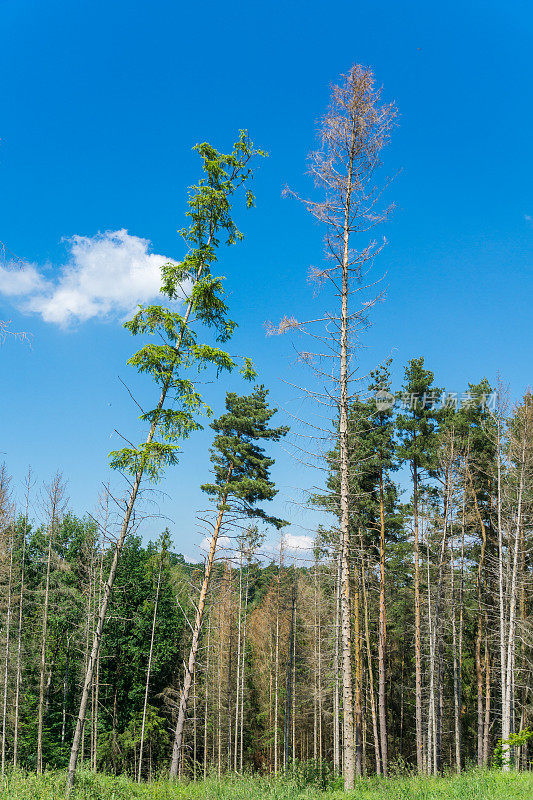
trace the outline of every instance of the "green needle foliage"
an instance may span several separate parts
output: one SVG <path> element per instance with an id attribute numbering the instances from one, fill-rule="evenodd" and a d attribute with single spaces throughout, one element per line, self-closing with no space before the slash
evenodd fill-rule
<path id="1" fill-rule="evenodd" d="M 424 368 L 424 358 L 410 359 L 405 369 L 404 384 L 397 396 L 407 402 L 408 407 L 404 414 L 399 414 L 396 421 L 398 436 L 397 457 L 400 462 L 410 462 L 412 471 L 422 471 L 432 476 L 437 466 L 438 427 L 442 414 L 433 408 L 441 396 L 443 390 L 433 385 L 434 373 Z"/>
<path id="2" fill-rule="evenodd" d="M 211 459 L 214 469 L 214 483 L 205 484 L 201 487 L 223 510 L 236 508 L 249 517 L 259 518 L 279 528 L 286 524 L 283 520 L 269 516 L 257 506 L 258 502 L 272 500 L 277 492 L 274 484 L 270 479 L 270 468 L 275 460 L 267 456 L 258 441 L 278 441 L 290 430 L 285 426 L 271 428 L 268 423 L 277 410 L 269 408 L 266 399 L 269 392 L 262 386 L 257 386 L 249 397 L 229 392 L 226 398 L 226 413 L 210 425 L 217 434 L 211 449 Z"/>
<path id="3" fill-rule="evenodd" d="M 134 335 L 148 335 L 154 339 L 143 346 L 128 362 L 140 372 L 150 375 L 161 390 L 159 402 L 154 408 L 141 414 L 141 419 L 150 425 L 147 441 L 137 446 L 126 447 L 110 453 L 111 466 L 136 476 L 147 473 L 151 479 L 157 480 L 165 467 L 176 463 L 180 449 L 177 443 L 201 427 L 197 416 L 212 413 L 190 378 L 183 376 L 190 370 L 200 372 L 212 366 L 218 374 L 233 371 L 237 365 L 229 353 L 216 345 L 228 342 L 238 324 L 228 316 L 222 277 L 212 274 L 221 243 L 231 245 L 244 238 L 232 218 L 230 201 L 235 193 L 253 178 L 253 173 L 250 163 L 254 157 L 267 155 L 262 151 L 255 149 L 246 132 L 242 131 L 230 154 L 220 153 L 208 143 L 198 144 L 194 148 L 202 158 L 204 177 L 190 189 L 187 215 L 191 224 L 180 231 L 188 251 L 181 263 L 169 262 L 163 266 L 161 292 L 169 301 L 169 305 L 157 304 L 140 307 L 134 317 L 124 325 Z M 251 360 L 245 357 L 240 372 L 247 379 L 255 379 L 255 372 Z M 202 327 L 211 333 L 212 343 L 199 342 L 198 331 Z M 247 187 L 245 196 L 248 209 L 254 205 L 254 194 Z M 178 303 L 184 309 L 182 314 L 176 310 Z"/>

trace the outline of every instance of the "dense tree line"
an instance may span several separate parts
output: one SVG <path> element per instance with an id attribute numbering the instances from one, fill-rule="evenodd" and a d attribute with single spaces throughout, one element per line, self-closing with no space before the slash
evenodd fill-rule
<path id="1" fill-rule="evenodd" d="M 350 463 L 350 564 L 356 771 L 383 774 L 406 764 L 431 772 L 500 760 L 526 769 L 530 762 L 525 733 L 510 753 L 505 743 L 531 725 L 531 630 L 528 602 L 532 576 L 531 527 L 533 496 L 533 399 L 529 393 L 511 410 L 504 409 L 502 392 L 494 394 L 487 381 L 471 385 L 458 407 L 437 387 L 421 358 L 406 366 L 404 387 L 394 402 L 387 367 L 373 374 L 368 393 L 351 404 L 349 419 Z M 312 760 L 342 770 L 342 696 L 339 535 L 337 525 L 319 528 L 313 550 L 295 555 L 286 545 L 287 527 L 281 527 L 276 556 L 266 557 L 264 539 L 272 519 L 246 522 L 246 514 L 229 512 L 225 557 L 214 558 L 191 682 L 178 773 L 199 777 L 210 771 L 282 771 L 296 761 Z M 107 571 L 115 549 L 113 514 L 106 494 L 99 515 L 80 519 L 67 509 L 63 479 L 59 474 L 40 492 L 42 517 L 38 522 L 11 508 L 9 478 L 4 468 L 1 489 L 2 710 L 2 762 L 32 769 L 67 766 L 80 691 Z M 168 769 L 199 593 L 205 569 L 172 552 L 172 536 L 165 532 L 158 541 L 143 545 L 139 535 L 129 534 L 121 555 L 105 633 L 93 677 L 80 757 L 93 768 L 128 773 L 146 779 Z M 330 475 L 325 493 L 313 500 L 338 515 L 338 449 L 329 455 Z M 219 447 L 235 446 L 227 432 L 235 429 L 236 398 L 230 399 L 230 413 L 217 425 Z M 215 496 L 226 486 L 219 464 L 219 481 L 206 487 Z M 30 507 L 38 499 L 30 475 L 28 485 Z M 238 495 L 244 474 L 232 488 Z"/>

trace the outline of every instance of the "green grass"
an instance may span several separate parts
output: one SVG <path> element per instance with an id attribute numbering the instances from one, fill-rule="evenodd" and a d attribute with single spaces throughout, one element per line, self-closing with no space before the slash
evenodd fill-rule
<path id="1" fill-rule="evenodd" d="M 82 772 L 78 777 L 75 800 L 298 800 L 303 797 L 312 800 L 341 800 L 349 797 L 359 800 L 533 800 L 533 773 L 510 773 L 506 775 L 493 771 L 473 771 L 459 776 L 440 778 L 407 777 L 386 779 L 372 778 L 360 780 L 354 793 L 347 795 L 336 787 L 325 792 L 313 787 L 299 788 L 289 780 L 252 777 L 227 777 L 220 781 L 215 779 L 182 785 L 162 781 L 139 785 L 128 779 Z M 50 772 L 40 777 L 18 773 L 7 776 L 0 782 L 0 795 L 3 800 L 59 800 L 64 798 L 65 774 L 61 772 Z"/>

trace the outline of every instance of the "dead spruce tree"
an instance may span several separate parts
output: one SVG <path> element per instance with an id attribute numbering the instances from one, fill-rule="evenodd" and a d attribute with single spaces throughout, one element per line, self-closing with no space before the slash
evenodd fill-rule
<path id="1" fill-rule="evenodd" d="M 302 360 L 311 366 L 319 381 L 326 384 L 323 391 L 306 390 L 308 394 L 330 407 L 338 422 L 338 439 L 340 484 L 338 501 L 341 573 L 341 654 L 343 729 L 343 769 L 345 790 L 353 789 L 356 769 L 351 616 L 350 575 L 350 510 L 348 438 L 349 403 L 354 397 L 354 383 L 358 365 L 356 355 L 358 335 L 368 324 L 370 310 L 380 296 L 371 297 L 364 280 L 371 263 L 383 247 L 372 240 L 355 249 L 354 240 L 388 218 L 391 208 L 380 209 L 379 205 L 384 187 L 378 184 L 376 172 L 380 164 L 381 151 L 388 141 L 397 113 L 394 103 L 383 105 L 371 70 L 356 64 L 333 89 L 330 106 L 320 125 L 318 150 L 311 154 L 309 171 L 324 196 L 320 201 L 304 200 L 306 207 L 325 227 L 325 250 L 329 263 L 320 269 L 312 268 L 310 278 L 319 285 L 327 285 L 336 301 L 337 309 L 323 314 L 319 319 L 301 323 L 293 317 L 285 317 L 278 327 L 270 329 L 269 333 L 281 333 L 293 329 L 312 337 L 321 349 L 318 353 L 300 352 Z"/>
<path id="2" fill-rule="evenodd" d="M 181 693 L 170 772 L 170 778 L 175 779 L 178 774 L 182 748 L 188 701 L 194 677 L 202 624 L 219 534 L 225 521 L 234 522 L 236 518 L 259 518 L 280 528 L 286 523 L 279 519 L 267 516 L 256 504 L 272 499 L 277 493 L 270 478 L 270 468 L 274 462 L 258 444 L 263 441 L 277 441 L 289 431 L 286 427 L 270 428 L 268 423 L 277 410 L 269 408 L 266 400 L 267 390 L 260 385 L 250 396 L 241 397 L 229 392 L 226 399 L 226 413 L 212 423 L 211 427 L 217 433 L 211 452 L 215 481 L 201 487 L 216 504 L 216 514 L 198 602 L 189 657 L 186 666 L 183 687 Z"/>
<path id="3" fill-rule="evenodd" d="M 160 391 L 157 404 L 152 410 L 142 413 L 141 420 L 150 426 L 144 443 L 111 453 L 111 466 L 130 474 L 133 480 L 125 506 L 123 519 L 98 614 L 91 651 L 88 658 L 68 770 L 67 796 L 73 787 L 87 708 L 100 647 L 104 623 L 122 549 L 133 519 L 133 511 L 143 478 L 158 480 L 165 467 L 177 463 L 179 449 L 178 442 L 200 427 L 197 418 L 199 413 L 210 414 L 209 410 L 192 381 L 183 376 L 186 370 L 214 367 L 217 373 L 233 370 L 237 365 L 227 352 L 213 345 L 198 343 L 198 330 L 202 325 L 211 331 L 217 343 L 228 342 L 237 325 L 229 318 L 221 279 L 212 274 L 222 236 L 230 246 L 244 237 L 232 219 L 230 199 L 252 178 L 251 160 L 263 152 L 255 149 L 246 132 L 242 131 L 230 154 L 223 154 L 207 143 L 196 145 L 205 175 L 190 191 L 187 215 L 191 222 L 190 228 L 180 231 L 188 251 L 180 264 L 172 262 L 163 266 L 161 292 L 172 304 L 171 309 L 162 305 L 141 306 L 133 319 L 124 325 L 133 335 L 146 334 L 157 340 L 144 345 L 128 363 L 152 377 Z M 242 373 L 247 378 L 254 378 L 254 372 L 250 360 L 245 358 Z M 249 208 L 255 203 L 251 189 L 246 189 L 246 201 Z M 180 300 L 184 309 L 182 315 L 173 309 Z"/>

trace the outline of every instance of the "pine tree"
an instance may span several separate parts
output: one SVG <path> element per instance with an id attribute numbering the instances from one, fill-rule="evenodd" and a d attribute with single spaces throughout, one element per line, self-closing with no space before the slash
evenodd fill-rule
<path id="1" fill-rule="evenodd" d="M 256 504 L 272 500 L 277 492 L 270 478 L 270 468 L 275 461 L 266 455 L 259 442 L 266 441 L 277 441 L 288 432 L 288 427 L 271 428 L 268 423 L 277 410 L 269 408 L 266 400 L 268 392 L 263 386 L 258 386 L 251 395 L 238 397 L 235 393 L 228 393 L 226 399 L 226 413 L 210 424 L 216 434 L 211 453 L 215 482 L 202 485 L 202 490 L 206 492 L 215 505 L 216 514 L 193 631 L 193 635 L 179 707 L 170 773 L 172 780 L 177 777 L 181 753 L 189 695 L 195 670 L 201 628 L 217 544 L 221 528 L 227 517 L 259 518 L 279 528 L 285 524 L 282 520 L 269 516 Z"/>

